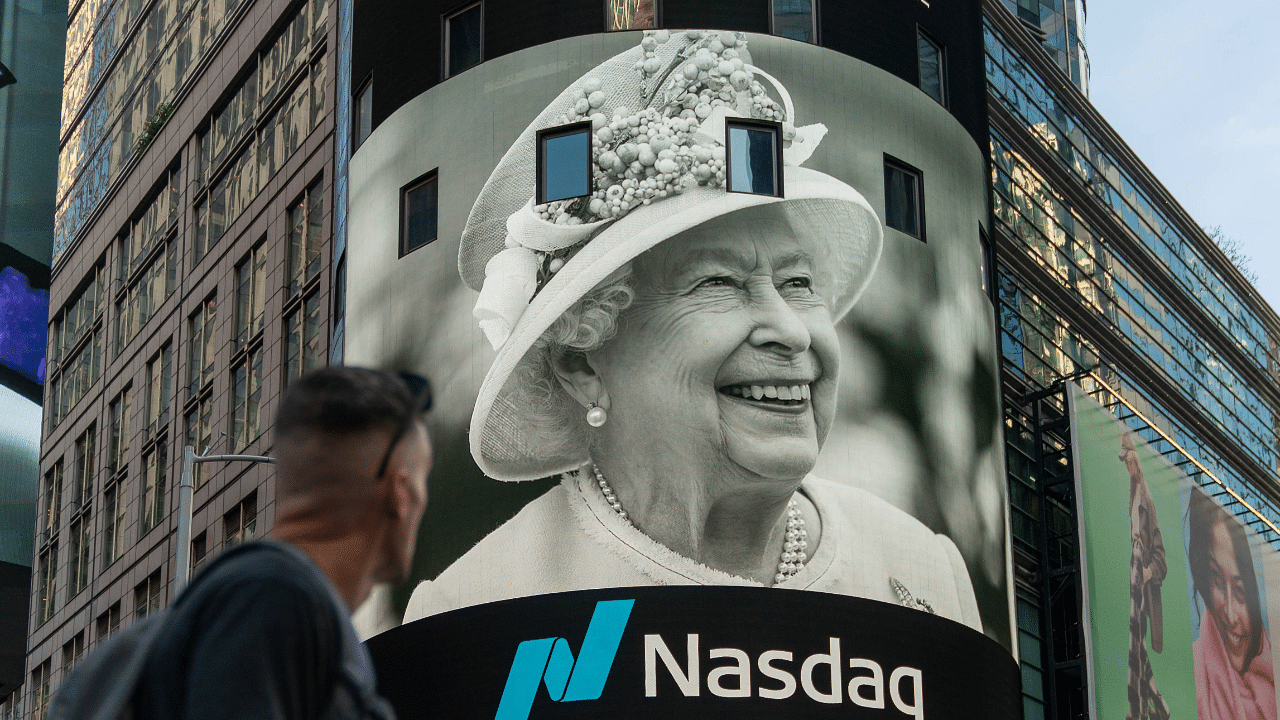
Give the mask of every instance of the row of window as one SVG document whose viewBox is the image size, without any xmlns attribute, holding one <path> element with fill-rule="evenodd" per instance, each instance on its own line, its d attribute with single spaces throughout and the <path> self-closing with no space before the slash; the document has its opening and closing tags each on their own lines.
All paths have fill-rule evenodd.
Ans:
<svg viewBox="0 0 1280 720">
<path fill-rule="evenodd" d="M 1166 212 L 1134 178 L 1134 173 L 1113 159 L 1113 154 L 1074 112 L 1071 104 L 1045 85 L 1039 74 L 986 23 L 984 28 L 988 85 L 1002 106 L 1015 113 L 1037 142 L 1056 157 L 1063 169 L 1079 178 L 1081 188 L 1091 194 L 1101 207 L 1110 210 L 1116 221 L 1129 229 L 1140 244 L 1185 288 L 1186 297 L 1199 305 L 1209 319 L 1218 324 L 1254 362 L 1258 368 L 1268 371 L 1274 361 L 1273 343 L 1257 312 L 1204 258 L 1196 242 L 1184 237 L 1181 230 L 1166 218 Z"/>
<path fill-rule="evenodd" d="M 727 180 L 729 191 L 781 196 L 782 182 L 781 146 L 777 124 L 758 122 L 731 122 L 727 138 L 730 144 Z M 555 128 L 539 134 L 537 189 L 539 203 L 584 196 L 590 193 L 591 173 L 584 164 L 590 162 L 589 127 L 587 123 L 587 129 Z M 886 154 L 884 162 L 885 225 L 925 242 L 923 172 Z M 439 187 L 437 170 L 433 170 L 401 188 L 399 246 L 401 257 L 435 240 L 437 235 Z M 290 330 L 289 358 L 293 358 L 293 334 Z M 984 290 L 986 286 L 986 268 L 984 264 Z M 734 163 L 735 148 L 739 157 Z"/>
<path fill-rule="evenodd" d="M 726 190 L 733 192 L 782 197 L 784 190 L 781 123 L 747 119 L 726 119 Z M 593 190 L 592 151 L 592 124 L 588 121 L 541 130 L 537 134 L 536 175 L 536 204 L 591 196 Z M 921 240 L 925 240 L 924 219 L 923 175 L 921 171 L 886 154 L 884 163 L 885 225 Z M 437 195 L 434 170 L 427 179 L 429 191 L 424 194 L 422 181 L 416 181 L 402 189 L 401 255 L 429 242 L 427 230 L 419 230 L 419 218 L 428 214 L 432 220 L 429 237 L 434 238 L 435 207 L 426 213 L 419 207 L 429 198 L 433 206 Z"/>
</svg>

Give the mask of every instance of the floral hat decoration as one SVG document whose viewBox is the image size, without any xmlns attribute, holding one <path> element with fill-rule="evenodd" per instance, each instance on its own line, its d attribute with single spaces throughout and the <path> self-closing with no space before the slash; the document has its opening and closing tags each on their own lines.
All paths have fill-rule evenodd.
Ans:
<svg viewBox="0 0 1280 720">
<path fill-rule="evenodd" d="M 828 132 L 824 124 L 797 125 L 792 99 L 779 81 L 752 64 L 745 35 L 726 31 L 646 31 L 640 45 L 603 62 L 567 88 L 530 124 L 501 159 L 476 199 L 462 235 L 458 268 L 468 286 L 481 292 L 473 313 L 497 355 L 479 391 L 470 427 L 471 452 L 484 473 L 503 481 L 531 480 L 575 469 L 588 459 L 586 443 L 554 449 L 529 439 L 527 430 L 546 420 L 508 387 L 512 374 L 544 331 L 568 308 L 617 269 L 659 243 L 714 218 L 756 206 L 778 203 L 797 235 L 827 246 L 834 264 L 835 286 L 827 299 L 834 318 L 844 316 L 871 279 L 883 242 L 881 221 L 861 194 L 832 176 L 801 167 Z M 781 197 L 726 191 L 726 119 L 747 118 L 781 123 L 784 173 Z M 540 204 L 535 202 L 537 131 L 590 120 L 592 185 L 588 196 Z"/>
</svg>

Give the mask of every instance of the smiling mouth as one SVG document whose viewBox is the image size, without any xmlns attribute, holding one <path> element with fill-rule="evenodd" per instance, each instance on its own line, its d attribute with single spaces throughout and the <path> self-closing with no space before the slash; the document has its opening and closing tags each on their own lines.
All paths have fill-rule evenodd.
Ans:
<svg viewBox="0 0 1280 720">
<path fill-rule="evenodd" d="M 794 385 L 731 385 L 720 388 L 719 392 L 726 395 L 764 404 L 782 407 L 799 407 L 808 402 L 811 396 L 810 385 L 806 383 Z"/>
<path fill-rule="evenodd" d="M 1232 647 L 1237 647 L 1241 645 L 1245 642 L 1245 636 L 1242 632 L 1240 635 L 1229 630 L 1224 633 L 1226 636 L 1227 644 Z"/>
</svg>

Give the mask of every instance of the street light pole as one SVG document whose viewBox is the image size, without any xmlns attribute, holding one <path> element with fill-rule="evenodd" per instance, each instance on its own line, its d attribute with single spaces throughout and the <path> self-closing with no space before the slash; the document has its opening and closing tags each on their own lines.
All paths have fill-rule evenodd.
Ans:
<svg viewBox="0 0 1280 720">
<path fill-rule="evenodd" d="M 175 579 L 175 598 L 189 582 L 190 570 L 190 541 L 192 516 L 193 478 L 194 464 L 199 463 L 222 462 L 245 462 L 274 464 L 276 459 L 266 456 L 244 455 L 216 455 L 196 456 L 192 446 L 186 445 L 184 449 L 182 471 L 179 488 L 178 516 Z"/>
</svg>

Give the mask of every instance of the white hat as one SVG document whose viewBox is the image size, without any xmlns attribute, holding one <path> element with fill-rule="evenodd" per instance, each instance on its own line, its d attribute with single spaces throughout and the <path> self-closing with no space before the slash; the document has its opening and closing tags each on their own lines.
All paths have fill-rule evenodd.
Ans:
<svg viewBox="0 0 1280 720">
<path fill-rule="evenodd" d="M 826 132 L 821 124 L 793 129 L 791 101 L 782 85 L 748 62 L 744 36 L 735 33 L 650 31 L 641 46 L 612 57 L 571 85 L 534 120 L 502 158 L 476 200 L 463 233 L 459 257 L 460 274 L 469 286 L 482 291 L 475 314 L 498 353 L 479 390 L 470 426 L 470 451 L 483 473 L 503 481 L 533 480 L 576 469 L 589 459 L 586 443 L 564 443 L 553 449 L 530 438 L 530 429 L 546 424 L 546 407 L 534 407 L 510 387 L 513 374 L 540 336 L 568 309 L 613 272 L 661 242 L 715 218 L 753 207 L 777 204 L 798 237 L 828 245 L 835 286 L 828 303 L 836 320 L 846 314 L 869 282 L 879 258 L 883 240 L 881 222 L 863 196 L 848 185 L 826 174 L 800 167 Z M 600 116 L 620 108 L 646 108 L 639 113 L 670 131 L 672 118 L 685 118 L 692 131 L 678 133 L 680 171 L 651 177 L 643 190 L 638 183 L 646 174 L 627 173 L 635 192 L 611 207 L 599 202 L 624 173 L 601 172 L 600 156 L 609 146 L 594 148 L 595 191 L 589 210 L 587 200 L 533 206 L 537 131 L 577 120 L 592 119 L 596 130 L 610 124 Z M 723 142 L 723 116 L 749 113 L 783 121 L 789 147 L 784 152 L 783 197 L 726 192 L 721 175 L 697 175 L 692 149 Z M 712 51 L 713 68 L 730 70 L 725 54 L 747 73 L 750 84 L 734 98 L 694 110 L 679 95 L 701 89 L 706 100 L 707 72 L 681 79 L 683 68 L 705 60 L 706 49 Z M 782 96 L 785 111 L 763 93 L 758 77 L 767 79 Z M 728 87 L 728 72 L 711 71 L 710 85 Z M 740 76 L 734 78 L 737 89 L 745 88 Z M 649 108 L 666 104 L 658 114 Z"/>
</svg>

